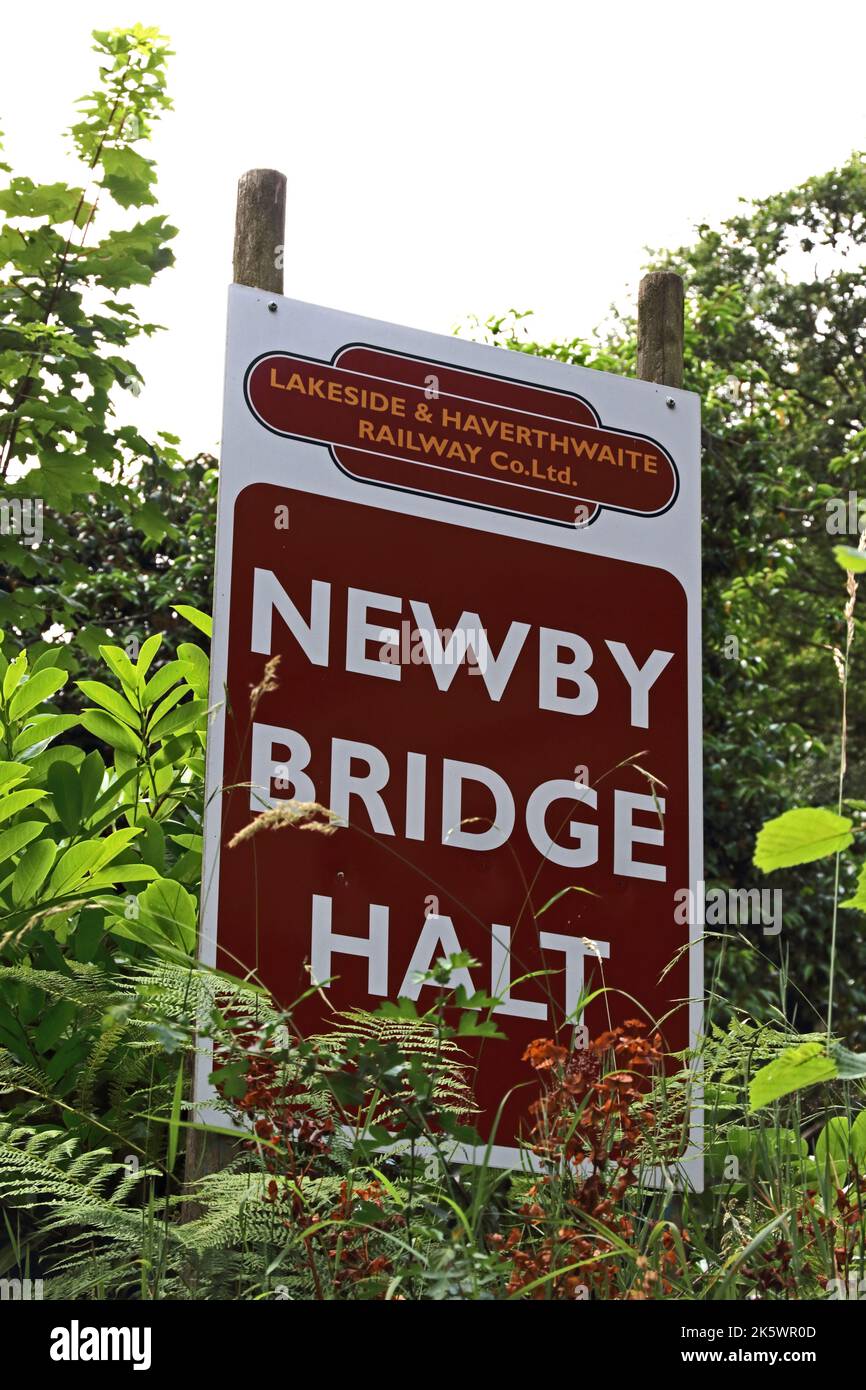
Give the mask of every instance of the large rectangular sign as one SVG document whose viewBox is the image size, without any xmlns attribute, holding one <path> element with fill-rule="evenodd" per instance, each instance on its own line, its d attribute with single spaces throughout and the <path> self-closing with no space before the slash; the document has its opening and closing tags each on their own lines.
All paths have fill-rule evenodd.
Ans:
<svg viewBox="0 0 866 1390">
<path fill-rule="evenodd" d="M 507 1039 L 468 1044 L 479 1113 L 473 1121 L 485 1139 L 505 1093 L 531 1077 L 522 1055 L 532 1039 L 562 1032 L 586 982 L 607 987 L 583 1019 L 592 1034 L 638 1013 L 658 1021 L 669 1052 L 686 1049 L 700 1024 L 701 952 L 678 905 L 701 878 L 699 406 L 690 393 L 358 318 L 233 286 L 230 299 L 216 578 L 201 958 L 233 972 L 251 970 L 287 1005 L 322 981 L 335 1008 L 376 1008 L 385 998 L 432 996 L 417 977 L 442 956 L 466 950 L 479 964 L 454 980 L 502 999 L 494 1017 Z M 330 837 L 281 829 L 228 844 L 257 814 L 288 799 L 325 804 L 342 822 Z M 516 1163 L 528 1092 L 518 1088 L 506 1104 L 496 1135 L 494 1163 Z M 330 1011 L 314 993 L 295 1014 L 305 1032 L 326 1028 Z M 701 1181 L 695 1134 L 682 1165 L 691 1182 Z M 275 656 L 273 687 L 249 699 Z M 207 1058 L 201 1059 L 198 1095 L 206 1095 Z"/>
</svg>

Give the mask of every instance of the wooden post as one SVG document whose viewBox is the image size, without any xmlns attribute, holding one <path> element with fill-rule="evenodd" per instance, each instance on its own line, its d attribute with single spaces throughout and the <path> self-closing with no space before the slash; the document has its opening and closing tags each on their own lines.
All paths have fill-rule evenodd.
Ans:
<svg viewBox="0 0 866 1390">
<path fill-rule="evenodd" d="M 673 272 L 650 272 L 641 279 L 638 295 L 637 339 L 637 377 L 661 385 L 678 388 L 682 386 L 683 375 L 684 299 L 684 284 L 681 276 Z M 664 1214 L 682 1225 L 682 1193 L 673 1193 Z"/>
<path fill-rule="evenodd" d="M 681 387 L 683 378 L 684 283 L 681 276 L 672 271 L 649 272 L 640 282 L 638 297 L 637 347 L 637 376 L 641 379 L 672 387 Z"/>
<path fill-rule="evenodd" d="M 242 175 L 238 184 L 233 262 L 233 282 L 281 295 L 283 291 L 283 262 L 286 202 L 286 176 L 275 169 L 255 169 Z"/>
<path fill-rule="evenodd" d="M 269 169 L 255 169 L 242 174 L 238 184 L 233 259 L 233 282 L 275 294 L 283 294 L 283 271 L 287 177 L 278 171 Z M 189 1196 L 194 1180 L 218 1171 L 229 1163 L 237 1144 L 226 1137 L 188 1130 L 184 1174 L 185 1199 L 181 1209 L 181 1221 L 190 1220 L 201 1214 L 201 1207 Z"/>
</svg>

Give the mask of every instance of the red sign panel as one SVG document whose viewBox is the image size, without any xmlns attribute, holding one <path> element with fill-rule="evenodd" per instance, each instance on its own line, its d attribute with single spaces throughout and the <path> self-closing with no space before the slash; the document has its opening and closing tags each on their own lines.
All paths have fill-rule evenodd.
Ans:
<svg viewBox="0 0 866 1390">
<path fill-rule="evenodd" d="M 643 1008 L 659 1018 L 689 993 L 687 960 L 659 979 L 684 938 L 674 914 L 674 890 L 689 881 L 686 650 L 686 598 L 679 581 L 661 570 L 407 516 L 272 484 L 252 484 L 238 494 L 233 515 L 224 761 L 220 873 L 219 966 L 254 970 L 285 1004 L 309 989 L 311 966 L 335 1008 L 376 1007 L 385 998 L 430 996 L 413 981 L 439 957 L 464 949 L 481 963 L 467 983 L 504 999 L 494 1018 L 508 1039 L 469 1044 L 480 1113 L 475 1122 L 485 1136 L 505 1092 L 528 1077 L 520 1058 L 530 1040 L 560 1031 L 585 981 L 628 990 L 638 1002 L 615 995 L 591 1004 L 586 1021 L 592 1033 Z M 228 843 L 264 805 L 291 798 L 324 803 L 349 822 L 330 837 L 286 830 L 258 835 L 230 850 Z M 497 1142 L 512 1145 L 530 1097 L 518 1089 L 507 1103 Z M 330 1010 L 313 994 L 295 1017 L 307 1032 L 327 1028 Z M 249 698 L 273 655 L 279 656 L 278 688 L 262 697 L 252 719 Z M 686 1047 L 689 1023 L 684 1006 L 664 1026 L 670 1048 Z M 551 973 L 508 989 L 509 982 L 539 970 Z M 655 797 L 641 768 L 661 781 Z"/>
</svg>

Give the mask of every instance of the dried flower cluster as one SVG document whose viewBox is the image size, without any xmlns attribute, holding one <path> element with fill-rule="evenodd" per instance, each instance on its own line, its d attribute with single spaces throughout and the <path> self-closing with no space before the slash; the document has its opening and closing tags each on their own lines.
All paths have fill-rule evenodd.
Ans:
<svg viewBox="0 0 866 1390">
<path fill-rule="evenodd" d="M 496 1234 L 489 1240 L 510 1263 L 508 1293 L 529 1289 L 534 1298 L 651 1297 L 670 1288 L 667 1273 L 677 1261 L 674 1239 L 668 1230 L 656 1244 L 652 1262 L 645 1254 L 635 1257 L 642 1281 L 625 1295 L 619 1291 L 616 1252 L 623 1241 L 634 1245 L 636 1228 L 621 1204 L 626 1192 L 638 1181 L 641 1153 L 653 1116 L 645 1102 L 645 1079 L 663 1061 L 660 1037 L 646 1038 L 644 1023 L 632 1020 L 599 1036 L 585 1048 L 570 1052 L 559 1043 L 544 1039 L 533 1042 L 524 1055 L 540 1079 L 543 1091 L 532 1107 L 532 1149 L 545 1166 L 519 1213 L 523 1221 L 504 1236 Z"/>
</svg>

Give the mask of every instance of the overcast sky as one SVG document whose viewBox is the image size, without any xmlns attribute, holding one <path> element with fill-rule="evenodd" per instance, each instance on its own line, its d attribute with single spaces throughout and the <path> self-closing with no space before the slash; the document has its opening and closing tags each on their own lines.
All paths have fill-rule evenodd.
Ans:
<svg viewBox="0 0 866 1390">
<path fill-rule="evenodd" d="M 158 25 L 174 40 L 170 84 L 176 109 L 165 116 L 149 151 L 158 161 L 160 207 L 179 228 L 176 263 L 141 300 L 142 311 L 169 330 L 137 353 L 148 384 L 141 398 L 118 407 L 142 428 L 178 431 L 189 451 L 216 447 L 219 438 L 222 352 L 237 176 L 248 167 L 274 166 L 288 174 L 287 295 L 447 334 L 460 319 L 516 308 L 536 310 L 538 334 L 587 333 L 615 302 L 632 302 L 646 247 L 682 244 L 695 223 L 731 214 L 739 197 L 775 192 L 838 163 L 866 144 L 865 7 L 856 1 L 726 0 L 724 5 L 661 0 L 657 3 L 452 0 L 349 3 L 195 3 L 191 0 L 42 0 L 4 8 L 0 124 L 14 171 L 39 179 L 79 178 L 58 134 L 70 123 L 73 99 L 95 84 L 89 30 L 136 22 Z"/>
</svg>

